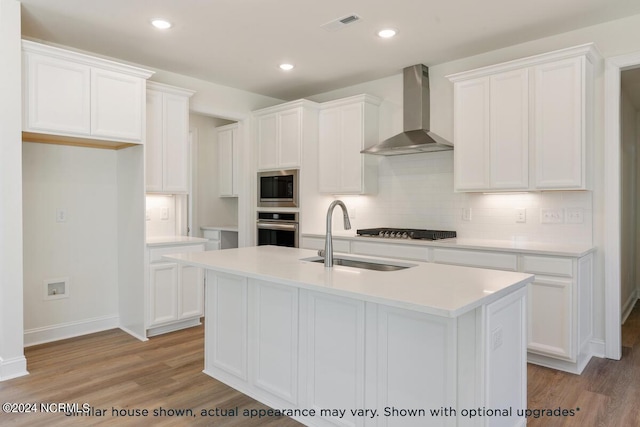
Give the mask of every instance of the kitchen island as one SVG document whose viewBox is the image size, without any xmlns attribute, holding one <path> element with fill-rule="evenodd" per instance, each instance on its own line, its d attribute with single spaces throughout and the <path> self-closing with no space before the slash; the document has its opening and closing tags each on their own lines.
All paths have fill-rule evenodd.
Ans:
<svg viewBox="0 0 640 427">
<path fill-rule="evenodd" d="M 210 252 L 196 252 L 166 256 L 170 260 L 206 269 L 205 326 L 205 373 L 274 408 L 289 409 L 296 419 L 310 426 L 441 426 L 480 425 L 513 426 L 526 424 L 517 411 L 526 408 L 526 286 L 534 277 L 528 274 L 416 262 L 390 261 L 409 268 L 392 271 L 378 271 L 335 265 L 331 270 L 312 260 L 315 251 L 271 246 L 261 246 Z"/>
</svg>

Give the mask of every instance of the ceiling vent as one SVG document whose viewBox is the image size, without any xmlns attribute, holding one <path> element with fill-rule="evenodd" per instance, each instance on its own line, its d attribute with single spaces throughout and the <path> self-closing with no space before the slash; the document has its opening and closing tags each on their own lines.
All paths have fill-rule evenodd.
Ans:
<svg viewBox="0 0 640 427">
<path fill-rule="evenodd" d="M 343 28 L 346 26 L 360 21 L 361 17 L 355 14 L 350 14 L 352 15 L 345 16 L 329 22 L 320 26 L 327 31 L 335 31 Z"/>
</svg>

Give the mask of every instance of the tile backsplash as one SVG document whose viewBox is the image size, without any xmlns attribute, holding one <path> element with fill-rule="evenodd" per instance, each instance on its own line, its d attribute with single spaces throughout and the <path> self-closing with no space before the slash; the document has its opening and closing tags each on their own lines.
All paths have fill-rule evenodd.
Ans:
<svg viewBox="0 0 640 427">
<path fill-rule="evenodd" d="M 376 196 L 340 197 L 356 214 L 353 220 L 354 229 L 381 226 L 456 230 L 459 237 L 485 239 L 530 241 L 535 242 L 592 244 L 592 193 L 588 191 L 554 191 L 550 192 L 489 194 L 473 193 L 455 193 L 453 189 L 453 151 L 440 152 L 381 158 L 379 168 L 379 190 Z M 516 209 L 525 211 L 525 222 L 516 222 Z M 554 223 L 541 223 L 541 212 L 547 215 L 546 221 L 558 221 Z M 471 213 L 469 221 L 463 220 L 463 210 Z"/>
</svg>

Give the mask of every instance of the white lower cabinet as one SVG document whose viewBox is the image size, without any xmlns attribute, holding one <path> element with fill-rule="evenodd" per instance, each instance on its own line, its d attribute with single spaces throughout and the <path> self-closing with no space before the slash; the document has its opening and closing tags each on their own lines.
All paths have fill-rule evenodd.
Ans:
<svg viewBox="0 0 640 427">
<path fill-rule="evenodd" d="M 307 327 L 303 336 L 306 340 L 307 354 L 306 372 L 307 384 L 306 407 L 318 410 L 329 408 L 352 409 L 365 407 L 365 302 L 357 300 L 310 291 L 305 293 L 307 297 Z M 363 418 L 346 413 L 343 417 L 322 416 L 318 418 L 328 422 L 326 425 L 351 426 L 363 426 Z M 322 421 L 317 425 L 325 425 Z"/>
<path fill-rule="evenodd" d="M 197 245 L 159 247 L 149 248 L 148 261 L 148 316 L 146 324 L 147 336 L 152 336 L 200 324 L 200 318 L 203 314 L 204 273 L 202 268 L 180 265 L 174 262 L 165 262 L 160 260 L 163 254 L 196 251 L 204 251 L 204 244 Z"/>
<path fill-rule="evenodd" d="M 455 318 L 442 317 L 302 288 L 209 270 L 207 274 L 205 329 L 205 373 L 274 408 L 308 412 L 294 417 L 306 425 L 321 427 L 371 427 L 524 425 L 524 419 L 517 419 L 516 408 L 526 408 L 526 288 Z M 513 416 L 493 418 L 484 424 L 459 416 L 432 417 L 429 410 L 446 407 L 473 408 L 483 407 L 514 408 Z M 412 408 L 427 411 L 421 416 L 402 416 L 400 412 Z M 367 409 L 376 413 L 355 412 Z"/>
</svg>

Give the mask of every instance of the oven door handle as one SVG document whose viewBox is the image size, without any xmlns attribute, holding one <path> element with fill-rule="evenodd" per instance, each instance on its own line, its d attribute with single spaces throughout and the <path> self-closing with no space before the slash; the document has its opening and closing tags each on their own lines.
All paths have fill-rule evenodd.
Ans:
<svg viewBox="0 0 640 427">
<path fill-rule="evenodd" d="M 270 223 L 258 222 L 256 226 L 260 229 L 284 230 L 291 231 L 296 231 L 299 225 L 295 224 L 290 224 Z"/>
</svg>

